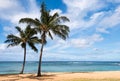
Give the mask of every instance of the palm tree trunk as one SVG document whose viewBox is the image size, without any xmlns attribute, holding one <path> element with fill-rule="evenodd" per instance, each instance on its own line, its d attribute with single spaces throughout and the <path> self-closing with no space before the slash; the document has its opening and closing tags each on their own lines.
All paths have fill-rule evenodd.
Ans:
<svg viewBox="0 0 120 81">
<path fill-rule="evenodd" d="M 24 53 L 24 58 L 23 62 L 22 69 L 20 73 L 21 74 L 23 74 L 25 65 L 26 57 L 26 46 L 25 44 Z"/>
<path fill-rule="evenodd" d="M 44 43 L 42 43 L 40 55 L 39 60 L 38 71 L 37 76 L 41 76 L 41 69 L 42 59 L 42 55 L 43 51 Z"/>
</svg>

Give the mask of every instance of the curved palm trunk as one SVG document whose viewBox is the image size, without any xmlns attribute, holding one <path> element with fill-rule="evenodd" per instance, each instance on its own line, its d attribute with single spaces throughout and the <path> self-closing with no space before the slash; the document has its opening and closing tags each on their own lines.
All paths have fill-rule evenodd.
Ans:
<svg viewBox="0 0 120 81">
<path fill-rule="evenodd" d="M 41 68 L 42 60 L 42 56 L 44 44 L 42 43 L 40 55 L 39 60 L 38 71 L 37 76 L 41 76 Z"/>
<path fill-rule="evenodd" d="M 24 53 L 24 58 L 23 62 L 22 69 L 20 73 L 21 74 L 23 74 L 25 65 L 26 57 L 26 46 L 25 44 Z"/>
</svg>

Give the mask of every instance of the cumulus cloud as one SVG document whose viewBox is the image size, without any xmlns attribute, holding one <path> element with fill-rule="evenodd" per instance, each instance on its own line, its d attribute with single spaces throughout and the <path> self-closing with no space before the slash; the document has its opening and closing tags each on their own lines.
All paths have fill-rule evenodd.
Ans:
<svg viewBox="0 0 120 81">
<path fill-rule="evenodd" d="M 18 24 L 19 19 L 26 17 L 34 18 L 39 17 L 39 9 L 36 5 L 36 2 L 33 0 L 29 0 L 28 3 L 30 7 L 29 9 L 31 10 L 27 11 L 26 11 L 24 7 L 22 5 L 18 0 L 2 0 L 4 1 L 0 1 L 1 4 L 0 9 L 0 18 L 10 21 L 10 23 L 15 24 L 15 25 Z"/>
<path fill-rule="evenodd" d="M 16 61 L 14 60 L 18 61 L 22 61 L 24 56 L 24 52 L 22 47 L 21 49 L 21 46 L 16 46 L 7 48 L 7 45 L 9 44 L 0 44 L 0 61 L 7 61 L 5 60 L 12 61 Z M 26 59 L 30 61 L 36 60 L 34 61 L 38 60 L 37 56 L 38 58 L 38 53 L 37 55 L 34 51 L 27 47 L 27 58 Z M 17 58 L 16 59 L 16 57 L 17 57 Z"/>
<path fill-rule="evenodd" d="M 11 33 L 15 33 L 13 34 L 17 33 L 15 27 L 16 26 L 18 26 L 18 23 L 20 27 L 23 29 L 24 29 L 26 25 L 22 24 L 20 24 L 19 23 L 19 20 L 22 18 L 28 17 L 31 18 L 39 18 L 39 10 L 38 6 L 37 6 L 35 1 L 34 0 L 30 0 L 28 1 L 29 7 L 29 11 L 25 10 L 25 9 L 20 2 L 21 1 L 15 0 L 2 0 L 4 1 L 0 1 L 1 4 L 0 9 L 0 19 L 1 19 L 9 21 L 10 25 L 9 24 L 3 27 L 3 31 L 4 29 L 3 33 L 5 36 Z M 1 6 L 4 5 L 6 6 Z"/>
<path fill-rule="evenodd" d="M 6 0 L 2 1 L 2 0 L 0 2 L 0 18 L 8 20 L 11 18 L 13 17 L 10 17 L 18 13 L 19 12 L 24 11 L 24 8 L 21 6 L 19 1 L 17 0 Z M 11 20 L 12 20 L 13 19 L 11 19 Z"/>
<path fill-rule="evenodd" d="M 104 33 L 109 33 L 109 31 L 107 31 L 107 29 L 115 27 L 120 24 L 119 20 L 120 22 L 120 6 L 118 7 L 112 12 L 110 12 L 106 13 L 107 17 L 106 15 L 98 25 L 98 27 L 97 29 L 96 27 L 97 31 Z"/>
<path fill-rule="evenodd" d="M 7 45 L 5 44 L 0 44 L 0 49 L 1 51 L 6 49 Z"/>
<path fill-rule="evenodd" d="M 112 9 L 113 6 L 112 6 L 111 5 L 111 9 L 110 9 L 106 11 L 104 9 L 108 8 L 109 6 L 109 4 L 115 5 L 116 3 L 116 6 L 119 2 L 119 0 L 118 1 L 116 0 L 115 1 L 111 0 L 107 0 L 106 2 L 98 0 L 91 0 L 93 1 L 85 0 L 64 0 L 62 1 L 66 4 L 67 8 L 67 13 L 65 13 L 66 16 L 70 18 L 71 22 L 67 23 L 68 26 L 70 26 L 70 29 L 73 30 L 79 29 L 79 31 L 82 30 L 87 30 L 88 28 L 95 29 L 93 30 L 101 33 L 109 33 L 108 29 L 115 27 L 115 26 L 120 24 L 119 19 L 120 21 L 120 17 L 119 13 L 120 15 L 119 9 L 120 11 L 119 5 L 117 8 L 113 9 Z"/>
<path fill-rule="evenodd" d="M 78 47 L 82 47 L 82 48 L 91 46 L 92 45 L 97 42 L 102 41 L 104 38 L 97 34 L 95 34 L 89 37 L 83 38 L 71 39 L 70 43 L 71 43 L 72 46 Z"/>
<path fill-rule="evenodd" d="M 70 18 L 71 22 L 67 24 L 69 25 L 71 29 L 76 29 L 77 28 L 81 29 L 85 29 L 92 26 L 92 25 L 96 23 L 94 22 L 97 17 L 98 16 L 100 15 L 96 15 L 96 17 L 93 13 L 94 16 L 90 17 L 92 18 L 88 17 L 89 20 L 87 21 L 83 18 L 87 17 L 89 12 L 95 12 L 99 10 L 105 6 L 106 5 L 99 0 L 93 0 L 89 2 L 88 0 L 73 0 L 75 1 L 71 0 L 63 0 L 64 2 L 67 6 L 67 14 L 66 15 Z"/>
<path fill-rule="evenodd" d="M 51 10 L 50 14 L 52 15 L 57 12 L 59 14 L 61 14 L 63 12 L 59 9 L 54 9 L 52 10 Z"/>
</svg>

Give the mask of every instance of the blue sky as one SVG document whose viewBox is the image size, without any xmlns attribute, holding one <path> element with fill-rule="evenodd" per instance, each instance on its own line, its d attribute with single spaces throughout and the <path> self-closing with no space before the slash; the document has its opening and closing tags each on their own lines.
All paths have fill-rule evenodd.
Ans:
<svg viewBox="0 0 120 81">
<path fill-rule="evenodd" d="M 70 22 L 64 23 L 70 27 L 70 31 L 69 38 L 65 41 L 62 40 L 57 37 L 54 37 L 54 40 L 50 40 L 50 38 L 48 38 L 48 42 L 44 49 L 43 60 L 46 61 L 62 61 L 60 60 L 67 61 L 72 61 L 70 60 L 79 61 L 120 61 L 120 36 L 119 38 L 120 32 L 120 0 L 70 0 L 1 0 L 0 3 L 0 54 L 0 61 L 22 61 L 23 59 L 23 49 L 19 46 L 8 48 L 7 49 L 7 44 L 4 43 L 8 34 L 13 33 L 18 36 L 18 32 L 15 30 L 15 26 L 20 26 L 24 29 L 26 25 L 24 24 L 19 24 L 18 22 L 20 18 L 28 17 L 33 18 L 39 18 L 40 16 L 40 12 L 39 14 L 41 1 L 45 1 L 47 8 L 51 10 L 51 15 L 56 12 L 57 12 L 61 15 L 67 16 L 70 20 Z M 38 59 L 39 53 L 37 53 L 33 52 L 28 46 L 27 51 L 27 60 L 30 61 L 37 61 Z M 40 48 L 40 44 L 36 47 Z"/>
</svg>

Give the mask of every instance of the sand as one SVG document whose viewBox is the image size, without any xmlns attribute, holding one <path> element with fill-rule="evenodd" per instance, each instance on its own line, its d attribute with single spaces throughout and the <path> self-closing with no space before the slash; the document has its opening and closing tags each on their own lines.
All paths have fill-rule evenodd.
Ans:
<svg viewBox="0 0 120 81">
<path fill-rule="evenodd" d="M 104 72 L 91 72 L 77 73 L 45 73 L 41 74 L 44 76 L 40 77 L 36 77 L 36 74 L 17 74 L 11 75 L 13 74 L 5 75 L 0 75 L 0 81 L 70 81 L 74 79 L 80 79 L 78 80 L 83 79 L 120 79 L 120 71 L 108 71 Z"/>
</svg>

